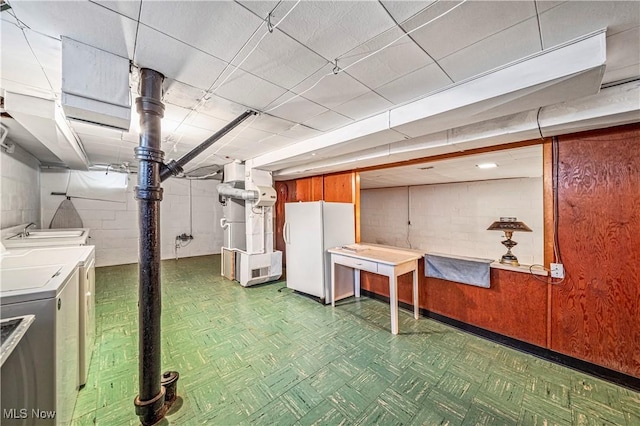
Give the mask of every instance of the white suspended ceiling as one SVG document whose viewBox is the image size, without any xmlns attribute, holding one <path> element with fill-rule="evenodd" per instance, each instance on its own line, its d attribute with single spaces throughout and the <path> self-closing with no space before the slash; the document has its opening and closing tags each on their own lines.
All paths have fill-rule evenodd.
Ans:
<svg viewBox="0 0 640 426">
<path fill-rule="evenodd" d="M 129 59 L 135 67 L 149 67 L 166 75 L 164 101 L 167 106 L 162 135 L 166 158 L 178 158 L 249 107 L 263 113 L 248 120 L 198 157 L 193 164 L 220 164 L 236 159 L 265 158 L 282 149 L 286 154 L 268 168 L 274 171 L 361 152 L 360 156 L 326 170 L 335 171 L 369 164 L 377 145 L 390 152 L 404 144 L 424 145 L 423 140 L 438 140 L 438 133 L 465 125 L 454 114 L 445 129 L 433 128 L 429 122 L 409 124 L 403 130 L 380 127 L 381 134 L 371 135 L 370 127 L 343 146 L 326 148 L 326 158 L 290 158 L 308 150 L 315 139 L 349 126 L 366 127 L 373 116 L 400 108 L 428 95 L 509 63 L 541 52 L 606 27 L 606 67 L 599 77 L 603 83 L 640 77 L 640 2 L 594 1 L 468 1 L 362 2 L 340 1 L 209 1 L 41 1 L 9 0 L 11 9 L 1 12 L 2 56 L 0 86 L 3 90 L 53 100 L 60 99 L 62 35 Z M 92 164 L 133 162 L 138 138 L 135 123 L 127 133 L 70 122 Z M 271 10 L 271 24 L 276 27 L 270 34 L 266 21 Z M 436 148 L 426 155 L 437 154 L 452 147 Z M 44 163 L 54 163 L 50 156 L 38 155 Z M 136 96 L 135 78 L 132 83 L 132 97 Z M 311 174 L 323 169 L 309 166 Z M 491 121 L 495 116 L 477 118 Z M 549 87 L 547 95 L 558 91 Z M 506 109 L 500 114 L 515 113 Z"/>
</svg>

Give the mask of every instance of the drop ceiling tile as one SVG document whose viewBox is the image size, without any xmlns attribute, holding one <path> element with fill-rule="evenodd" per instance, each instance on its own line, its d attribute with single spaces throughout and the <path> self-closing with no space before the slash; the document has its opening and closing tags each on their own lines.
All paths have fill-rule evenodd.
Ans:
<svg viewBox="0 0 640 426">
<path fill-rule="evenodd" d="M 252 127 L 261 130 L 268 132 L 275 133 L 280 133 L 285 131 L 291 128 L 295 123 L 273 116 L 269 114 L 261 114 L 252 122 Z"/>
<path fill-rule="evenodd" d="M 140 8 L 141 4 L 141 0 L 121 0 L 117 1 L 105 0 L 89 0 L 111 10 L 127 17 L 133 19 L 137 21 L 139 16 Z"/>
<path fill-rule="evenodd" d="M 277 0 L 261 0 L 259 1 L 238 1 L 241 5 L 245 7 L 263 19 L 267 17 L 270 12 L 278 5 L 281 3 L 285 3 Z M 275 24 L 286 12 L 292 6 L 285 4 L 279 7 L 274 13 L 274 19 L 271 21 Z"/>
<path fill-rule="evenodd" d="M 167 77 L 201 89 L 208 89 L 214 82 L 216 78 L 222 71 L 226 64 L 220 60 L 144 25 L 139 26 L 136 54 L 134 60 L 137 66 L 150 68 L 162 73 Z"/>
<path fill-rule="evenodd" d="M 377 2 L 314 1 L 302 1 L 281 24 L 279 28 L 314 51 L 331 61 L 378 34 L 394 26 L 394 22 Z"/>
<path fill-rule="evenodd" d="M 446 86 L 452 83 L 445 73 L 434 63 L 427 66 L 384 85 L 376 89 L 376 92 L 397 105 L 424 96 L 429 93 Z"/>
<path fill-rule="evenodd" d="M 327 108 L 310 101 L 301 96 L 297 96 L 290 92 L 288 92 L 269 105 L 267 110 L 270 114 L 293 122 L 300 123 L 324 112 L 327 111 Z"/>
<path fill-rule="evenodd" d="M 602 28 L 607 27 L 607 37 L 640 25 L 640 1 L 624 1 L 620 2 L 606 1 L 591 1 L 581 2 L 569 1 L 545 12 L 540 15 L 540 23 L 545 49 Z"/>
<path fill-rule="evenodd" d="M 566 2 L 566 0 L 535 0 L 536 2 L 536 6 L 539 14 L 545 11 L 555 7 L 561 4 Z"/>
<path fill-rule="evenodd" d="M 304 122 L 303 124 L 310 127 L 324 132 L 341 127 L 354 121 L 353 120 L 345 116 L 334 111 L 329 110 L 310 119 Z"/>
<path fill-rule="evenodd" d="M 14 60 L 10 61 L 3 61 L 1 70 L 2 74 L 2 87 L 6 90 L 12 91 L 7 85 L 10 82 L 15 82 L 17 86 L 22 86 L 34 88 L 42 90 L 49 94 L 49 98 L 52 94 L 52 88 L 45 74 L 39 65 L 35 65 L 29 62 L 25 62 L 20 60 Z"/>
<path fill-rule="evenodd" d="M 603 83 L 609 83 L 623 80 L 636 77 L 640 75 L 640 64 L 636 64 L 631 66 L 630 66 L 613 70 L 607 70 L 603 78 Z"/>
<path fill-rule="evenodd" d="M 472 1 L 465 3 L 455 9 L 456 2 L 441 2 L 432 6 L 403 25 L 404 30 L 410 31 L 452 9 L 452 11 L 422 28 L 413 32 L 412 36 L 433 58 L 437 60 L 498 32 L 536 15 L 534 3 L 530 1 L 486 1 L 478 2 Z"/>
<path fill-rule="evenodd" d="M 198 105 L 205 95 L 206 91 L 202 89 L 188 85 L 176 80 L 170 79 L 165 79 L 164 84 L 164 89 L 163 102 L 179 106 L 185 108 L 191 109 Z"/>
<path fill-rule="evenodd" d="M 438 61 L 443 69 L 457 82 L 482 73 L 537 52 L 541 50 L 537 19 L 533 17 L 460 50 Z"/>
<path fill-rule="evenodd" d="M 234 73 L 221 86 L 217 86 L 214 93 L 219 96 L 254 109 L 261 110 L 285 93 L 286 90 L 265 80 L 243 71 L 237 68 Z"/>
<path fill-rule="evenodd" d="M 293 87 L 327 64 L 327 60 L 323 58 L 283 33 L 277 29 L 272 33 L 267 34 L 256 48 L 241 66 L 242 69 L 282 87 L 289 89 Z M 256 36 L 252 42 L 247 46 L 247 54 L 257 43 L 261 37 Z M 242 53 L 233 63 L 237 64 L 245 58 L 246 54 Z M 266 26 L 259 34 L 267 32 Z"/>
<path fill-rule="evenodd" d="M 150 1 L 144 1 L 140 19 L 142 23 L 213 55 L 227 62 L 231 60 L 251 36 L 255 29 L 262 25 L 262 20 L 240 5 L 233 2 L 213 1 L 206 2 L 164 1 L 160 2 Z"/>
<path fill-rule="evenodd" d="M 328 64 L 293 89 L 294 92 L 300 94 L 306 98 L 330 109 L 347 101 L 355 98 L 371 90 L 343 71 L 333 75 L 334 65 Z"/>
<path fill-rule="evenodd" d="M 607 73 L 634 66 L 637 68 L 640 61 L 640 27 L 636 27 L 625 31 L 617 33 L 611 36 L 607 37 L 606 41 L 607 45 L 607 63 L 605 77 L 607 77 Z M 639 74 L 637 73 L 631 76 L 638 76 Z"/>
<path fill-rule="evenodd" d="M 203 105 L 199 106 L 198 111 L 199 111 L 223 120 L 231 121 L 246 111 L 247 107 L 215 95 L 209 93 L 205 95 L 206 102 Z"/>
<path fill-rule="evenodd" d="M 389 109 L 393 106 L 393 104 L 381 96 L 374 92 L 370 91 L 341 105 L 334 107 L 333 110 L 355 120 L 361 119 Z"/>
<path fill-rule="evenodd" d="M 127 58 L 132 58 L 135 41 L 137 22 L 105 8 L 97 4 L 89 2 L 65 1 L 11 1 L 12 8 L 18 18 L 31 28 L 36 29 L 41 33 L 56 39 L 65 36 L 105 51 Z"/>
<path fill-rule="evenodd" d="M 267 132 L 263 131 L 252 127 L 252 119 L 248 119 L 246 122 L 241 124 L 230 132 L 229 132 L 228 136 L 238 141 L 238 146 L 241 146 L 243 144 L 247 144 L 252 145 L 262 140 L 272 137 L 275 133 Z"/>
<path fill-rule="evenodd" d="M 192 110 L 174 105 L 170 104 L 165 104 L 165 108 L 163 120 L 167 120 L 177 122 L 181 122 L 185 120 L 188 116 L 193 115 Z"/>
<path fill-rule="evenodd" d="M 308 139 L 312 137 L 320 135 L 322 132 L 311 128 L 301 124 L 296 124 L 288 130 L 279 135 L 285 137 L 298 141 Z"/>
<path fill-rule="evenodd" d="M 228 121 L 219 119 L 209 115 L 202 113 L 195 113 L 187 120 L 187 124 L 203 129 L 208 130 L 213 134 L 215 132 L 219 130 L 228 124 Z"/>
<path fill-rule="evenodd" d="M 269 147 L 274 150 L 277 149 L 294 144 L 296 141 L 293 139 L 279 135 L 274 135 L 270 137 L 259 142 Z"/>
<path fill-rule="evenodd" d="M 349 67 L 345 71 L 372 89 L 376 88 L 397 78 L 430 64 L 434 61 L 408 37 L 403 36 L 404 32 L 400 28 L 395 27 L 352 51 L 343 59 L 339 60 L 339 65 L 344 68 Z M 383 48 L 384 49 L 356 64 L 355 62 Z M 385 48 L 385 46 L 395 41 L 395 43 Z"/>
<path fill-rule="evenodd" d="M 386 0 L 381 2 L 388 11 L 398 23 L 401 23 L 413 16 L 424 9 L 435 3 L 435 1 L 400 1 L 394 0 L 392 1 Z"/>
<path fill-rule="evenodd" d="M 0 25 L 0 32 L 2 39 L 2 49 L 0 53 L 2 60 L 3 69 L 6 63 L 12 60 L 18 60 L 22 62 L 34 65 L 38 65 L 36 58 L 31 51 L 23 32 L 18 26 L 8 22 L 3 21 L 2 25 Z"/>
</svg>

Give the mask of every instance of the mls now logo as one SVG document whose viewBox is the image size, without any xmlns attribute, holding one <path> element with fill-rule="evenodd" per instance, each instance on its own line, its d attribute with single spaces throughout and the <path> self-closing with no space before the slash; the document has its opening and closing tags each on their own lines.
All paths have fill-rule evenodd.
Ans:
<svg viewBox="0 0 640 426">
<path fill-rule="evenodd" d="M 32 409 L 30 414 L 26 408 L 19 409 L 14 408 L 10 409 L 3 409 L 3 418 L 8 419 L 25 419 L 29 417 L 37 419 L 54 419 L 56 415 L 55 411 L 44 410 L 36 409 Z"/>
</svg>

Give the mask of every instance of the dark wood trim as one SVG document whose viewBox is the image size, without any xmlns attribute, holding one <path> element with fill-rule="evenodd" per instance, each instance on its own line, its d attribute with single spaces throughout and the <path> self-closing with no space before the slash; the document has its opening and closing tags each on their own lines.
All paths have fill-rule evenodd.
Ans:
<svg viewBox="0 0 640 426">
<path fill-rule="evenodd" d="M 593 376 L 636 391 L 640 391 L 640 378 L 635 377 L 595 364 L 522 341 L 454 319 L 420 308 L 420 315 L 451 326 L 458 329 L 517 350 Z M 389 298 L 366 290 L 361 289 L 361 295 L 389 303 Z M 403 302 L 399 302 L 399 307 L 413 312 L 413 306 Z"/>
<path fill-rule="evenodd" d="M 544 226 L 543 233 L 543 240 L 544 266 L 550 269 L 550 263 L 554 261 L 553 245 L 554 239 L 554 219 L 553 215 L 554 207 L 553 168 L 552 144 L 550 140 L 543 143 L 543 222 Z M 547 348 L 551 347 L 551 342 L 552 336 L 551 332 L 552 304 L 552 286 L 550 276 L 547 280 L 547 305 L 546 344 Z"/>
</svg>

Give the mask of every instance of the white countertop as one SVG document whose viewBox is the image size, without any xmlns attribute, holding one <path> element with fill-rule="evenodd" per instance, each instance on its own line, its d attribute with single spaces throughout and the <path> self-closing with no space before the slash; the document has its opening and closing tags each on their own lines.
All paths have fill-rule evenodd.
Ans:
<svg viewBox="0 0 640 426">
<path fill-rule="evenodd" d="M 11 249 L 4 253 L 0 261 L 0 304 L 2 305 L 30 300 L 43 299 L 56 297 L 62 285 L 79 265 L 81 266 L 95 256 L 95 246 L 79 246 L 77 247 L 55 247 Z"/>
<path fill-rule="evenodd" d="M 418 259 L 423 256 L 423 252 L 416 250 L 365 243 L 358 243 L 345 246 L 337 247 L 328 250 L 328 252 L 377 262 L 392 265 L 397 265 L 409 261 Z"/>
<path fill-rule="evenodd" d="M 8 249 L 16 247 L 34 247 L 57 246 L 76 246 L 85 245 L 89 236 L 90 228 L 69 228 L 67 229 L 28 229 L 32 236 L 30 237 L 20 237 L 17 233 L 5 235 L 2 241 L 3 245 Z M 75 232 L 81 233 L 78 235 L 66 236 L 64 235 Z M 51 233 L 51 238 L 46 235 Z M 60 236 L 53 236 L 57 234 Z"/>
</svg>

